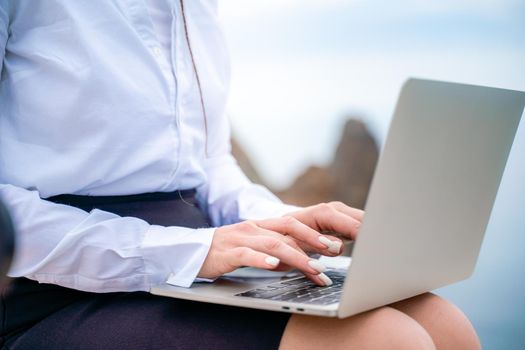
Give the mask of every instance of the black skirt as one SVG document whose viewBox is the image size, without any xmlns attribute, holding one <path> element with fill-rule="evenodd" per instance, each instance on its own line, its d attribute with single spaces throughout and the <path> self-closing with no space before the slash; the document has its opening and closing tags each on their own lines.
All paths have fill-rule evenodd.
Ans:
<svg viewBox="0 0 525 350">
<path fill-rule="evenodd" d="M 43 284 L 24 278 L 13 279 L 0 298 L 0 348 L 5 349 L 201 349 L 277 349 L 290 315 L 283 313 L 249 309 L 188 301 L 156 296 L 143 292 L 95 293 L 83 292 L 50 284 Z M 154 193 L 126 196 L 96 197 L 65 195 L 47 198 L 54 202 L 75 206 L 87 211 L 96 208 L 124 216 L 133 216 L 143 219 L 151 224 L 197 228 L 210 226 L 208 219 L 199 208 L 193 190 L 168 193 Z"/>
</svg>

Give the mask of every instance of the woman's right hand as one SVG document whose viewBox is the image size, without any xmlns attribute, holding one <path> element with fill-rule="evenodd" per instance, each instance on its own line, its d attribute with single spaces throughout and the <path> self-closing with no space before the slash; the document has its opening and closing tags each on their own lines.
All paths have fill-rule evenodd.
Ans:
<svg viewBox="0 0 525 350">
<path fill-rule="evenodd" d="M 329 256 L 335 256 L 341 253 L 342 242 L 337 238 L 327 235 L 323 235 L 291 216 L 285 216 L 280 218 L 252 221 L 246 221 L 239 223 L 220 227 L 216 229 L 209 252 L 198 275 L 201 278 L 215 278 L 243 266 L 274 270 L 284 270 L 296 267 L 315 283 L 321 286 L 330 285 L 332 281 L 322 272 L 327 268 L 317 260 L 309 258 L 306 252 L 313 252 Z"/>
</svg>

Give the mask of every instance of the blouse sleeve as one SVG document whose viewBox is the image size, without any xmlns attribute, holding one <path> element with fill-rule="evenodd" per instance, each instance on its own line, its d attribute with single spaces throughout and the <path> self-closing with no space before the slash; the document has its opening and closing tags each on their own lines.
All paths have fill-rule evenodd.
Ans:
<svg viewBox="0 0 525 350">
<path fill-rule="evenodd" d="M 194 281 L 208 253 L 214 233 L 214 228 L 195 229 L 151 225 L 140 219 L 132 217 L 121 217 L 115 214 L 95 209 L 89 213 L 74 207 L 54 203 L 41 199 L 37 191 L 31 191 L 7 184 L 0 184 L 0 196 L 12 215 L 16 233 L 16 246 L 14 260 L 9 272 L 10 277 L 26 277 L 44 283 L 51 283 L 70 288 L 92 292 L 149 291 L 152 286 L 165 283 L 168 279 L 171 284 L 187 287 Z"/>
<path fill-rule="evenodd" d="M 298 207 L 282 203 L 276 196 L 263 186 L 251 182 L 242 171 L 231 153 L 230 130 L 228 119 L 225 115 L 219 123 L 218 129 L 214 133 L 215 137 L 210 139 L 210 149 L 214 151 L 205 160 L 205 169 L 208 180 L 206 184 L 198 188 L 198 197 L 202 205 L 206 207 L 213 225 L 218 226 L 249 220 L 279 217 L 285 214 L 300 209 Z"/>
</svg>

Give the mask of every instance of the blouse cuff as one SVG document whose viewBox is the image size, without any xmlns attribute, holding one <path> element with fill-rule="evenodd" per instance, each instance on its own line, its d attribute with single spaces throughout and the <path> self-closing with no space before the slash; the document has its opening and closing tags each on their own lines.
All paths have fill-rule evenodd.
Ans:
<svg viewBox="0 0 525 350">
<path fill-rule="evenodd" d="M 150 275 L 151 286 L 166 283 L 182 287 L 190 287 L 195 280 L 207 256 L 213 237 L 216 228 L 209 228 L 193 229 L 181 227 L 166 227 L 155 225 L 151 225 L 142 243 L 141 248 L 146 268 L 146 272 Z"/>
</svg>

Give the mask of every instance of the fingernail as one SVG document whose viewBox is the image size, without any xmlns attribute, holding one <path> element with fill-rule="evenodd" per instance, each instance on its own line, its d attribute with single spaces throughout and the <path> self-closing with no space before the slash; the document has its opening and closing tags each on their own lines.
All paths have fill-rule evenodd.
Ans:
<svg viewBox="0 0 525 350">
<path fill-rule="evenodd" d="M 325 271 L 326 271 L 326 266 L 322 263 L 317 260 L 313 259 L 308 261 L 309 266 L 313 268 L 315 270 L 321 273 Z"/>
<path fill-rule="evenodd" d="M 269 256 L 265 258 L 265 262 L 270 265 L 276 267 L 280 262 L 281 261 L 277 258 L 272 256 Z"/>
<path fill-rule="evenodd" d="M 334 253 L 339 254 L 341 250 L 342 242 L 338 241 L 332 241 L 332 244 L 333 245 L 329 246 L 328 250 L 332 253 Z"/>
<path fill-rule="evenodd" d="M 331 247 L 332 243 L 332 241 L 326 237 L 324 236 L 319 236 L 319 238 L 318 238 L 320 242 L 328 247 L 328 248 Z"/>
<path fill-rule="evenodd" d="M 318 276 L 325 285 L 325 286 L 329 286 L 333 284 L 332 280 L 326 275 L 327 274 L 322 273 L 318 275 Z"/>
<path fill-rule="evenodd" d="M 327 246 L 329 251 L 332 253 L 336 253 L 338 254 L 340 252 L 342 243 L 339 241 L 333 241 L 324 236 L 319 236 L 319 241 L 323 244 Z"/>
</svg>

